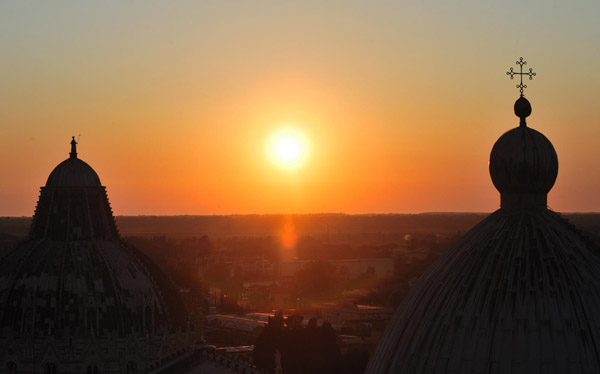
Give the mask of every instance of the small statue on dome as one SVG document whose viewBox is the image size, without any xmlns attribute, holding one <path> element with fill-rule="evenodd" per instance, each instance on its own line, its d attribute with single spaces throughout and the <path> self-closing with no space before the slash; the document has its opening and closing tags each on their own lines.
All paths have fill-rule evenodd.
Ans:
<svg viewBox="0 0 600 374">
<path fill-rule="evenodd" d="M 77 158 L 77 156 L 76 145 L 78 144 L 75 139 L 74 136 L 72 136 L 71 147 L 70 157 L 73 158 Z"/>
</svg>

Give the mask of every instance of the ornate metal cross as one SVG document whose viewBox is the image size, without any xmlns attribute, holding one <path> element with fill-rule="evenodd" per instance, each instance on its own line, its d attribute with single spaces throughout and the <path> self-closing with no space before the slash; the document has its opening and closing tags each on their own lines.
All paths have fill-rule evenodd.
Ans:
<svg viewBox="0 0 600 374">
<path fill-rule="evenodd" d="M 516 61 L 516 64 L 520 65 L 520 72 L 515 72 L 511 66 L 510 70 L 505 73 L 510 76 L 511 79 L 514 79 L 514 75 L 520 75 L 520 84 L 516 85 L 516 87 L 520 89 L 520 97 L 524 96 L 523 91 L 524 93 L 524 88 L 528 88 L 526 87 L 528 86 L 523 84 L 523 77 L 524 75 L 529 76 L 530 81 L 535 75 L 536 77 L 536 73 L 532 71 L 532 68 L 529 68 L 529 72 L 523 72 L 523 66 L 527 64 L 527 62 L 523 60 L 523 57 L 520 57 L 518 61 Z"/>
</svg>

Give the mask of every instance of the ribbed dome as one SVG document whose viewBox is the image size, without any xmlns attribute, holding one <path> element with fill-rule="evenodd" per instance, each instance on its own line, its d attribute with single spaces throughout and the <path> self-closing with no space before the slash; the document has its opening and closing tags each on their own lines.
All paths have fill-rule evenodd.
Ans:
<svg viewBox="0 0 600 374">
<path fill-rule="evenodd" d="M 501 194 L 503 208 L 528 205 L 546 207 L 546 195 L 550 191 L 556 180 L 558 172 L 558 160 L 556 152 L 551 142 L 541 133 L 525 125 L 525 118 L 531 111 L 529 103 L 522 96 L 515 105 L 515 113 L 521 116 L 521 126 L 508 131 L 499 138 L 494 145 L 490 155 L 489 170 L 493 184 Z M 529 105 L 528 110 L 522 108 Z M 518 103 L 525 100 L 526 104 Z"/>
<path fill-rule="evenodd" d="M 600 373 L 600 259 L 595 248 L 559 215 L 546 209 L 516 210 L 500 209 L 472 229 L 455 245 L 446 251 L 442 256 L 421 278 L 395 312 L 369 363 L 367 374 L 409 373 L 414 374 L 550 373 L 559 374 Z"/>
<path fill-rule="evenodd" d="M 55 168 L 50 174 L 45 185 L 48 187 L 93 187 L 101 186 L 100 180 L 96 172 L 85 162 L 77 158 L 69 158 L 59 164 Z"/>
<path fill-rule="evenodd" d="M 0 335 L 17 330 L 23 335 L 86 336 L 92 328 L 97 334 L 125 336 L 132 333 L 139 335 L 183 327 L 185 322 L 185 310 L 176 290 L 155 264 L 137 250 L 127 246 L 120 240 L 106 192 L 94 170 L 86 163 L 77 158 L 75 139 L 71 143 L 71 157 L 61 163 L 53 170 L 41 192 L 30 232 L 29 239 L 3 258 L 0 264 Z M 27 331 L 27 323 L 22 314 L 28 309 L 44 321 L 30 327 L 33 331 Z M 94 321 L 89 320 L 89 313 L 93 314 Z"/>
<path fill-rule="evenodd" d="M 502 135 L 493 147 L 490 158 L 490 173 L 494 184 L 501 194 L 501 208 L 472 229 L 457 243 L 449 249 L 428 269 L 397 309 L 368 364 L 366 374 L 481 374 L 485 373 L 506 374 L 529 373 L 577 374 L 581 373 L 600 374 L 600 259 L 597 248 L 568 222 L 546 207 L 546 196 L 557 178 L 558 164 L 556 153 L 550 141 L 541 133 L 526 127 L 525 118 L 531 112 L 522 96 L 515 106 L 515 112 L 521 119 L 521 126 Z"/>
<path fill-rule="evenodd" d="M 490 155 L 489 171 L 494 185 L 500 193 L 534 193 L 547 194 L 554 184 L 558 173 L 558 158 L 553 146 L 549 140 L 541 133 L 528 127 L 521 126 L 510 130 L 500 137 L 494 145 Z"/>
</svg>

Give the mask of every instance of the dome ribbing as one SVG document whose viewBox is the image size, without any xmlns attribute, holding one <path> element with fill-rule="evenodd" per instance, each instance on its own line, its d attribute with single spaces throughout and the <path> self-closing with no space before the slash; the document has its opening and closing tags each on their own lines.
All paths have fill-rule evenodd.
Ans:
<svg viewBox="0 0 600 374">
<path fill-rule="evenodd" d="M 503 208 L 530 206 L 546 207 L 547 194 L 554 184 L 558 173 L 558 158 L 553 146 L 549 140 L 539 132 L 524 125 L 513 129 L 502 135 L 494 145 L 490 155 L 489 172 L 494 185 L 501 194 L 501 204 Z"/>
<path fill-rule="evenodd" d="M 455 245 L 446 251 L 442 256 L 421 278 L 396 311 L 369 362 L 367 374 L 411 373 L 416 374 L 473 374 L 488 373 L 505 374 L 528 373 L 561 374 L 600 373 L 600 262 L 596 250 L 557 214 L 546 209 L 518 210 L 500 209 L 473 228 Z"/>
<path fill-rule="evenodd" d="M 85 162 L 77 158 L 69 158 L 62 162 L 52 171 L 47 180 L 46 185 L 48 187 L 94 187 L 101 186 L 100 180 L 96 172 Z"/>
</svg>

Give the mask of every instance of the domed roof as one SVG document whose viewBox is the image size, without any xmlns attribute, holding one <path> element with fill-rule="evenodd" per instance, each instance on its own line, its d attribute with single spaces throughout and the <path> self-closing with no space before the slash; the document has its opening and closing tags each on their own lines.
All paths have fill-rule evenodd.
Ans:
<svg viewBox="0 0 600 374">
<path fill-rule="evenodd" d="M 93 333 L 97 336 L 112 337 L 143 336 L 148 334 L 156 336 L 172 333 L 178 328 L 184 329 L 187 321 L 186 309 L 175 287 L 156 265 L 140 251 L 127 245 L 120 240 L 106 192 L 94 170 L 87 164 L 77 158 L 75 139 L 71 143 L 71 157 L 61 163 L 53 170 L 41 192 L 28 239 L 1 258 L 0 265 L 0 336 L 51 336 L 55 338 L 86 337 Z"/>
<path fill-rule="evenodd" d="M 596 249 L 559 215 L 546 209 L 505 210 L 501 208 L 472 229 L 457 243 L 449 249 L 425 273 L 396 310 L 368 365 L 366 374 L 416 373 L 443 373 L 466 374 L 491 373 L 505 374 L 528 373 L 600 373 L 600 259 Z"/>
<path fill-rule="evenodd" d="M 547 194 L 554 184 L 558 173 L 558 158 L 552 143 L 540 132 L 525 126 L 521 126 L 508 131 L 502 135 L 493 146 L 490 156 L 489 170 L 494 185 L 500 193 L 534 193 Z"/>
<path fill-rule="evenodd" d="M 494 145 L 490 154 L 489 171 L 493 184 L 501 194 L 501 203 L 504 208 L 530 206 L 547 207 L 547 194 L 553 186 L 556 180 L 558 172 L 558 158 L 552 143 L 541 133 L 526 126 L 525 118 L 531 113 L 531 105 L 527 99 L 520 97 L 515 104 L 515 114 L 521 118 L 520 126 L 508 131 L 499 138 Z"/>
<path fill-rule="evenodd" d="M 457 243 L 445 252 L 425 273 L 396 310 L 367 367 L 366 374 L 414 373 L 459 374 L 495 373 L 502 374 L 529 373 L 600 373 L 600 258 L 597 248 L 568 222 L 547 208 L 546 196 L 556 180 L 558 165 L 556 153 L 550 141 L 542 134 L 526 127 L 525 118 L 532 112 L 527 100 L 521 97 L 515 106 L 515 112 L 521 119 L 521 126 L 502 135 L 493 147 L 490 158 L 490 173 L 494 184 L 501 193 L 501 208 L 473 228 Z"/>
<path fill-rule="evenodd" d="M 163 335 L 185 326 L 185 308 L 175 288 L 156 266 L 140 252 L 115 241 L 106 240 L 94 241 L 89 240 L 64 242 L 47 240 L 42 242 L 30 240 L 22 244 L 2 259 L 0 265 L 0 335 L 7 335 L 40 337 L 45 336 L 83 338 L 89 335 L 123 337 L 131 335 L 142 336 L 148 334 Z"/>
<path fill-rule="evenodd" d="M 102 186 L 99 177 L 92 167 L 85 162 L 77 158 L 69 158 L 60 163 L 50 174 L 45 185 L 48 187 L 79 187 Z"/>
<path fill-rule="evenodd" d="M 71 150 L 70 157 L 56 166 L 49 176 L 46 183 L 46 187 L 84 187 L 101 186 L 100 180 L 96 172 L 85 162 L 77 158 L 76 143 L 73 136 L 71 143 Z"/>
</svg>

